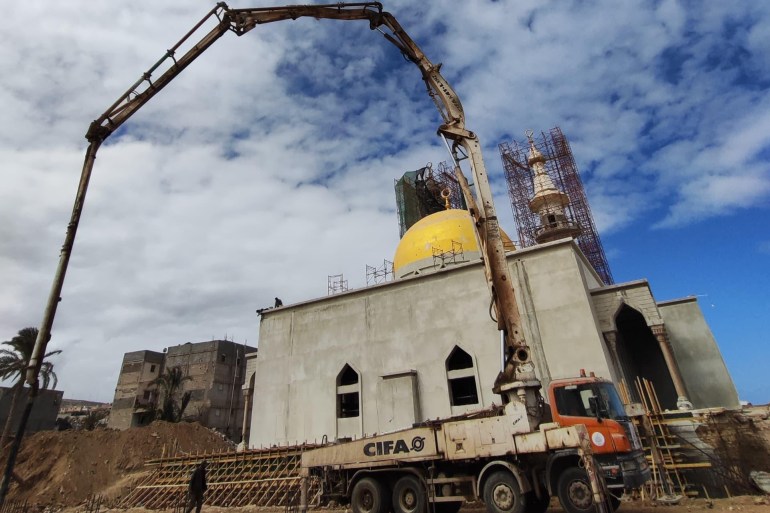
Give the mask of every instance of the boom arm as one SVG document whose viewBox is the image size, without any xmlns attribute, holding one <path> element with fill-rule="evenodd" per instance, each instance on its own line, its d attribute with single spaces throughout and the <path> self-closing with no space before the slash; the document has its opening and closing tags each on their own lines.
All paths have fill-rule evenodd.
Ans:
<svg viewBox="0 0 770 513">
<path fill-rule="evenodd" d="M 475 134 L 466 129 L 463 108 L 457 95 L 440 72 L 441 64 L 434 65 L 407 34 L 391 14 L 382 10 L 382 5 L 377 2 L 233 9 L 220 2 L 196 24 L 189 32 L 146 72 L 98 118 L 92 122 L 86 134 L 89 143 L 78 189 L 54 281 L 26 377 L 30 385 L 36 382 L 54 318 L 85 198 L 88 184 L 98 148 L 107 138 L 225 33 L 231 31 L 240 36 L 261 24 L 304 17 L 345 20 L 367 20 L 373 30 L 377 30 L 419 68 L 428 90 L 444 121 L 438 130 L 446 142 L 455 163 L 455 170 L 474 219 L 484 252 L 485 269 L 498 316 L 498 326 L 505 334 L 508 357 L 504 371 L 498 378 L 494 388 L 497 393 L 516 392 L 507 394 L 526 408 L 531 422 L 538 417 L 538 404 L 535 394 L 540 385 L 536 380 L 528 347 L 521 333 L 519 313 L 506 261 L 498 222 L 478 139 Z M 204 26 L 215 19 L 214 27 L 180 57 L 176 57 L 176 51 Z M 477 202 L 473 196 L 457 162 L 466 158 L 470 160 L 475 182 Z M 153 74 L 165 68 L 160 76 L 153 80 Z"/>
</svg>

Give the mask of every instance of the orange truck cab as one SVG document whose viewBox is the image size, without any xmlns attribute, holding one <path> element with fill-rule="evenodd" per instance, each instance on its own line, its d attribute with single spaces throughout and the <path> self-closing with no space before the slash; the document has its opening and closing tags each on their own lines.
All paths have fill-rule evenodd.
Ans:
<svg viewBox="0 0 770 513">
<path fill-rule="evenodd" d="M 579 378 L 558 379 L 551 382 L 548 388 L 549 403 L 553 420 L 563 426 L 584 424 L 589 432 L 594 456 L 602 470 L 607 485 L 614 494 L 619 494 L 624 489 L 638 488 L 650 479 L 651 471 L 645 456 L 639 435 L 621 400 L 613 382 L 592 375 L 586 376 L 583 369 Z"/>
</svg>

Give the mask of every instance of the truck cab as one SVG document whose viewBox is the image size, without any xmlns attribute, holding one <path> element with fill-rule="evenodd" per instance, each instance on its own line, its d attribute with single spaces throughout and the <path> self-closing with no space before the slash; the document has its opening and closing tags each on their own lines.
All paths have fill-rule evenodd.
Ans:
<svg viewBox="0 0 770 513">
<path fill-rule="evenodd" d="M 548 387 L 548 394 L 551 413 L 554 421 L 565 427 L 580 424 L 585 425 L 590 436 L 593 453 L 601 469 L 608 488 L 618 495 L 625 489 L 638 488 L 650 479 L 651 473 L 637 430 L 626 410 L 613 383 L 593 375 L 587 376 L 581 369 L 581 377 L 553 380 Z"/>
</svg>

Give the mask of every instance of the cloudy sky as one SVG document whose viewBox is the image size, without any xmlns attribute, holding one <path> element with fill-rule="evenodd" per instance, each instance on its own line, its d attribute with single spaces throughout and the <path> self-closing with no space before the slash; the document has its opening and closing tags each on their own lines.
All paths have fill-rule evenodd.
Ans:
<svg viewBox="0 0 770 513">
<path fill-rule="evenodd" d="M 328 275 L 343 273 L 352 288 L 365 286 L 365 266 L 391 259 L 399 237 L 392 181 L 405 171 L 447 159 L 435 132 L 440 120 L 415 67 L 366 23 L 304 19 L 259 27 L 241 38 L 229 33 L 130 120 L 100 149 L 49 347 L 64 350 L 54 361 L 65 397 L 111 401 L 123 352 L 223 337 L 258 344 L 258 309 L 280 296 L 286 304 L 326 295 Z M 647 277 L 659 301 L 697 294 L 743 400 L 770 402 L 770 388 L 763 367 L 769 358 L 770 262 L 770 4 L 763 2 L 612 1 L 548 2 L 531 0 L 480 2 L 389 2 L 385 4 L 461 94 L 469 127 L 480 135 L 504 227 L 515 233 L 496 145 L 559 125 L 570 140 L 617 283 Z M 0 19 L 4 42 L 0 49 L 0 163 L 0 338 L 8 341 L 20 328 L 39 325 L 79 180 L 88 126 L 208 11 L 214 2 L 182 0 L 118 2 L 103 0 L 57 2 L 17 1 Z M 271 2 L 237 0 L 230 7 L 268 6 Z"/>
</svg>

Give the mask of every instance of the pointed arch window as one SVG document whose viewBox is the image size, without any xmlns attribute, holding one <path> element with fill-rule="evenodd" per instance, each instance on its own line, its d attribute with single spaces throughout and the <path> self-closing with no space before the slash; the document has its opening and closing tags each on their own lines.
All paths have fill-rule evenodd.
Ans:
<svg viewBox="0 0 770 513">
<path fill-rule="evenodd" d="M 456 345 L 445 362 L 446 368 L 451 406 L 461 406 L 478 404 L 479 400 L 476 379 L 476 375 L 473 359 L 471 355 Z"/>
<path fill-rule="evenodd" d="M 358 417 L 360 414 L 360 378 L 358 373 L 350 365 L 346 364 L 338 375 L 336 381 L 337 403 L 337 418 L 347 418 Z"/>
</svg>

